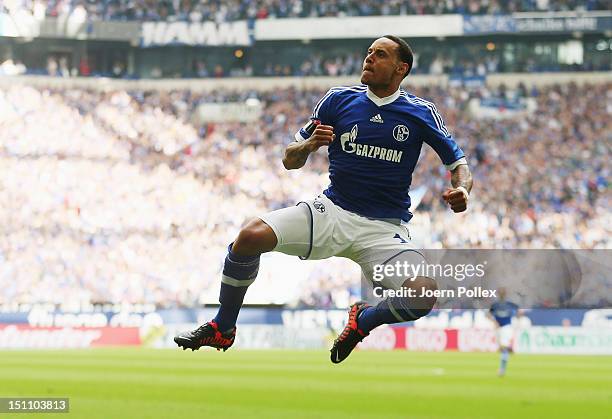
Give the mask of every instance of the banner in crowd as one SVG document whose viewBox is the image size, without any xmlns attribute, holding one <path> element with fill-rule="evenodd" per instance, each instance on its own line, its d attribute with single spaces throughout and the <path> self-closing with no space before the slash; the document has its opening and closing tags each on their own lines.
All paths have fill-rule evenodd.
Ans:
<svg viewBox="0 0 612 419">
<path fill-rule="evenodd" d="M 182 22 L 143 22 L 89 21 L 86 16 L 74 13 L 56 18 L 47 17 L 43 19 L 38 19 L 25 10 L 14 14 L 0 13 L 0 36 L 34 38 L 38 37 L 53 38 L 128 41 L 136 44 L 140 39 L 142 47 L 179 44 L 187 45 L 214 46 L 228 45 L 247 46 L 252 44 L 253 40 L 249 33 L 249 23 L 245 21 L 226 22 L 218 24 L 210 21 L 198 23 Z"/>
<path fill-rule="evenodd" d="M 425 329 L 413 327 L 399 326 L 395 327 L 383 326 L 373 331 L 363 342 L 359 347 L 363 350 L 392 350 L 397 349 L 402 350 L 436 352 L 449 351 L 472 352 L 492 352 L 498 349 L 495 329 L 477 329 L 473 328 L 461 329 Z"/>
<path fill-rule="evenodd" d="M 591 328 L 569 327 L 535 327 L 518 331 L 515 341 L 515 351 L 521 353 L 566 354 L 612 355 L 612 328 Z"/>
<path fill-rule="evenodd" d="M 233 348 L 252 349 L 322 349 L 328 347 L 336 336 L 335 332 L 331 329 L 321 327 L 302 329 L 277 325 L 240 325 Z M 153 333 L 143 339 L 143 343 L 150 347 L 163 348 L 176 348 L 176 344 L 173 339 L 178 333 L 195 328 L 193 324 L 183 324 L 181 325 L 172 325 L 163 329 L 163 333 Z"/>
<path fill-rule="evenodd" d="M 581 32 L 602 32 L 612 30 L 612 14 L 608 13 L 591 13 L 557 16 L 549 14 L 533 14 L 495 15 L 472 16 L 468 15 L 463 16 L 463 34 L 512 33 L 547 33 L 556 32 L 560 33 Z"/>
<path fill-rule="evenodd" d="M 119 327 L 103 327 L 91 328 L 81 327 L 77 328 L 65 327 L 33 327 L 26 325 L 12 325 L 0 324 L 0 349 L 42 348 L 46 349 L 59 348 L 86 348 L 104 346 L 112 346 L 141 345 L 140 330 L 136 327 L 129 327 L 125 328 Z"/>
<path fill-rule="evenodd" d="M 511 16 L 507 15 L 485 15 L 473 16 L 467 15 L 463 17 L 463 33 L 466 34 L 501 33 L 512 33 L 517 32 L 516 23 L 515 19 Z"/>
<path fill-rule="evenodd" d="M 183 331 L 193 329 L 197 322 L 164 326 L 142 327 L 34 327 L 28 325 L 0 324 L 0 349 L 48 348 L 87 348 L 105 346 L 144 346 L 160 348 L 176 348 L 173 337 Z M 448 351 L 471 352 L 494 352 L 498 350 L 496 328 L 424 328 L 404 325 L 396 326 L 383 325 L 373 331 L 360 346 L 360 350 L 399 350 L 437 352 Z M 595 355 L 612 355 L 612 327 L 542 327 L 515 327 L 514 348 L 517 353 Z M 324 349 L 329 347 L 340 329 L 319 325 L 308 328 L 279 325 L 247 325 L 242 324 L 234 346 L 245 349 Z"/>
<path fill-rule="evenodd" d="M 216 308 L 168 309 L 141 311 L 126 309 L 72 312 L 65 312 L 42 306 L 29 307 L 21 311 L 12 311 L 0 306 L 0 324 L 20 324 L 35 327 L 79 328 L 112 327 L 128 327 L 151 328 L 170 325 L 202 323 L 216 314 Z M 346 310 L 338 309 L 296 309 L 244 307 L 240 313 L 240 322 L 244 325 L 275 325 L 305 329 L 321 327 L 336 329 L 342 328 L 346 319 Z M 612 309 L 533 309 L 524 311 L 524 315 L 516 321 L 520 327 L 541 326 L 580 326 L 598 328 L 612 328 Z M 484 329 L 492 327 L 486 309 L 472 310 L 434 310 L 414 323 L 416 328 L 429 329 L 466 329 L 471 328 Z"/>
<path fill-rule="evenodd" d="M 498 120 L 518 117 L 522 115 L 526 116 L 537 109 L 537 102 L 534 98 L 529 98 L 518 100 L 509 100 L 505 98 L 488 98 L 484 99 L 476 98 L 471 98 L 468 103 L 468 112 L 476 119 L 493 119 Z"/>
<path fill-rule="evenodd" d="M 252 40 L 249 34 L 248 22 L 244 21 L 227 22 L 218 24 L 210 21 L 197 23 L 185 22 L 146 22 L 142 24 L 142 30 L 141 47 L 147 47 L 169 45 L 214 46 L 246 46 L 251 45 Z"/>
<path fill-rule="evenodd" d="M 259 41 L 290 40 L 339 39 L 369 39 L 378 38 L 381 34 L 381 28 L 393 28 L 393 32 L 396 36 L 409 37 L 461 36 L 463 31 L 461 15 L 455 14 L 448 15 L 392 16 L 381 16 L 330 18 L 294 18 L 257 20 L 255 27 L 255 39 Z"/>
<path fill-rule="evenodd" d="M 559 32 L 563 33 L 576 32 L 602 32 L 612 30 L 612 15 L 605 16 L 583 15 L 576 16 L 554 17 L 516 17 L 516 28 L 519 33 L 542 33 Z"/>
<path fill-rule="evenodd" d="M 203 103 L 198 106 L 196 116 L 198 123 L 219 122 L 255 122 L 260 118 L 263 110 L 262 104 L 256 99 L 252 99 L 245 102 L 223 103 Z"/>
<path fill-rule="evenodd" d="M 55 18 L 38 19 L 25 9 L 13 14 L 0 13 L 0 36 L 33 38 L 37 37 L 128 41 L 134 43 L 139 41 L 142 47 L 171 45 L 218 46 L 223 45 L 248 46 L 257 41 L 331 39 L 370 39 L 380 36 L 380 27 L 393 27 L 397 36 L 412 37 L 431 37 L 502 33 L 546 33 L 603 32 L 612 30 L 612 12 L 589 12 L 565 14 L 559 13 L 520 13 L 509 15 L 461 15 L 457 14 L 439 15 L 344 17 L 339 22 L 337 18 L 300 18 L 270 19 L 216 23 L 211 21 L 201 22 L 174 21 L 170 22 L 136 22 L 90 21 L 85 14 L 76 12 Z"/>
<path fill-rule="evenodd" d="M 449 77 L 449 85 L 455 87 L 463 86 L 472 88 L 475 87 L 484 87 L 486 84 L 486 80 L 487 80 L 486 76 L 466 76 L 458 74 L 450 74 Z"/>
<path fill-rule="evenodd" d="M 498 348 L 496 329 L 424 329 L 403 326 L 395 327 L 384 326 L 373 331 L 363 342 L 359 348 L 363 350 L 389 350 L 398 349 L 414 351 L 440 352 L 445 351 L 474 352 L 496 352 Z M 608 355 L 612 355 L 612 328 L 556 327 L 536 327 L 523 329 L 519 328 L 515 329 L 514 350 L 518 353 L 545 354 Z"/>
<path fill-rule="evenodd" d="M 376 350 L 380 351 L 399 350 L 434 352 L 452 351 L 465 352 L 496 352 L 499 348 L 496 328 L 484 329 L 471 328 L 463 329 L 427 329 L 405 326 L 392 326 L 384 325 L 372 331 L 359 346 L 359 350 Z M 515 328 L 514 348 L 517 353 L 546 354 L 612 355 L 612 328 L 604 329 L 576 327 L 532 327 L 527 329 Z M 330 328 L 320 327 L 305 329 L 275 325 L 246 325 L 240 327 L 240 331 L 237 335 L 235 347 L 246 349 L 328 349 L 337 335 L 337 331 Z M 193 328 L 192 323 L 165 328 L 163 334 L 158 334 L 156 338 L 148 340 L 148 346 L 163 348 L 176 348 L 173 338 L 179 332 Z"/>
</svg>

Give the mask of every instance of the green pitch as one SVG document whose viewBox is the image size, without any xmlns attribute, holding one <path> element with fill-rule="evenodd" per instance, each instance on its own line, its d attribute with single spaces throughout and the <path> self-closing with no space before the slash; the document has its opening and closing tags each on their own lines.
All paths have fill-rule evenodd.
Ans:
<svg viewBox="0 0 612 419">
<path fill-rule="evenodd" d="M 0 351 L 0 397 L 69 397 L 71 411 L 67 414 L 0 414 L 0 418 L 84 418 L 91 419 L 182 418 L 458 418 L 609 418 L 612 411 L 612 359 L 608 357 L 550 356 L 512 356 L 506 378 L 495 377 L 499 358 L 493 354 L 383 352 L 355 352 L 344 364 L 332 365 L 324 351 L 249 351 L 233 349 L 227 352 L 136 349 L 101 349 L 65 351 Z"/>
</svg>

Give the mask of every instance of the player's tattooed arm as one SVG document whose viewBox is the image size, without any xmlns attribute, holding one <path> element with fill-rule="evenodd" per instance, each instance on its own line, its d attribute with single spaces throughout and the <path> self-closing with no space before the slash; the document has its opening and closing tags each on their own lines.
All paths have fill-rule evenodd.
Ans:
<svg viewBox="0 0 612 419">
<path fill-rule="evenodd" d="M 282 161 L 284 166 L 287 170 L 298 169 L 304 166 L 308 157 L 310 153 L 304 142 L 293 142 L 288 145 L 285 151 L 285 154 Z"/>
<path fill-rule="evenodd" d="M 468 165 L 464 164 L 461 164 L 451 171 L 451 183 L 453 188 L 445 191 L 442 196 L 444 200 L 448 203 L 452 210 L 456 213 L 465 211 L 467 209 L 467 205 L 469 193 L 471 191 L 473 182 L 471 173 Z"/>
<path fill-rule="evenodd" d="M 451 183 L 453 188 L 457 188 L 461 187 L 465 188 L 468 193 L 471 192 L 473 181 L 472 177 L 471 172 L 467 164 L 461 164 L 454 169 L 451 173 Z"/>
<path fill-rule="evenodd" d="M 282 161 L 284 166 L 287 170 L 298 169 L 304 166 L 310 153 L 317 151 L 320 147 L 329 145 L 333 140 L 335 136 L 333 133 L 333 127 L 325 125 L 318 125 L 311 136 L 311 137 L 304 141 L 294 142 L 288 145 L 285 151 L 285 154 Z"/>
</svg>

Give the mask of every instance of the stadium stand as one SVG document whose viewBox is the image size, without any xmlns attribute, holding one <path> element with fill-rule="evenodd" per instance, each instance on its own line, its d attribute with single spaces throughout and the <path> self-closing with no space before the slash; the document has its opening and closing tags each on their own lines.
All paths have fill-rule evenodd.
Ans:
<svg viewBox="0 0 612 419">
<path fill-rule="evenodd" d="M 0 219 L 6 230 L 0 241 L 0 281 L 8 286 L 0 296 L 5 302 L 107 302 L 154 303 L 160 307 L 190 305 L 200 301 L 212 301 L 225 248 L 244 221 L 265 211 L 285 206 L 318 193 L 327 184 L 325 153 L 312 156 L 305 171 L 287 172 L 282 167 L 279 156 L 324 90 L 283 88 L 271 92 L 223 90 L 197 93 L 180 89 L 166 92 L 111 88 L 98 90 L 70 87 L 38 88 L 10 82 L 0 89 L 0 161 L 4 175 L 0 181 Z M 610 248 L 610 176 L 612 83 L 596 85 L 567 83 L 546 87 L 411 87 L 415 94 L 434 100 L 455 136 L 471 158 L 476 187 L 469 217 L 449 213 L 440 198 L 447 176 L 434 153 L 427 150 L 414 177 L 413 185 L 428 187 L 412 222 L 425 247 L 518 248 Z M 333 262 L 325 280 L 315 269 L 295 302 L 302 306 L 345 306 L 347 300 L 358 292 L 346 264 Z M 248 100 L 262 104 L 262 117 L 254 122 L 197 122 L 198 106 L 203 103 L 243 103 Z M 257 281 L 273 280 L 263 275 Z"/>
<path fill-rule="evenodd" d="M 199 78 L 311 76 L 342 76 L 358 74 L 369 39 L 384 28 L 410 39 L 416 53 L 412 74 L 446 74 L 460 78 L 485 77 L 490 74 L 520 72 L 574 72 L 611 71 L 612 40 L 609 35 L 612 19 L 607 2 L 603 0 L 576 1 L 572 0 L 417 0 L 359 1 L 337 0 L 318 2 L 306 0 L 283 0 L 189 1 L 109 0 L 100 2 L 76 0 L 2 0 L 0 4 L 0 75 L 28 74 L 63 77 L 80 76 L 97 76 L 134 79 L 151 78 Z M 329 18 L 340 18 L 344 24 L 328 26 Z M 321 26 L 329 28 L 323 35 L 312 29 Z"/>
<path fill-rule="evenodd" d="M 78 14 L 93 20 L 162 21 L 208 21 L 223 22 L 250 19 L 367 16 L 460 14 L 479 15 L 521 12 L 556 11 L 583 11 L 608 10 L 609 6 L 605 0 L 468 0 L 390 0 L 382 1 L 330 0 L 322 1 L 300 0 L 236 0 L 232 1 L 206 0 L 168 0 L 164 1 L 142 0 L 106 0 L 102 1 L 82 0 L 4 0 L 1 4 L 8 10 L 24 9 L 51 17 L 74 14 Z"/>
<path fill-rule="evenodd" d="M 255 71 L 250 63 L 238 68 L 226 69 L 221 65 L 215 65 L 213 69 L 204 60 L 195 59 L 191 66 L 178 73 L 172 74 L 168 77 L 201 78 L 216 78 L 253 76 L 274 77 L 345 76 L 361 74 L 363 50 L 338 54 L 316 54 L 299 62 L 291 64 L 269 63 Z M 413 69 L 412 74 L 451 75 L 455 77 L 483 77 L 488 75 L 509 72 L 555 72 L 570 71 L 577 72 L 610 71 L 612 67 L 612 62 L 608 60 L 585 59 L 581 64 L 540 64 L 530 60 L 519 63 L 511 68 L 505 68 L 501 65 L 499 57 L 492 55 L 488 57 L 477 51 L 466 54 L 464 50 L 461 58 L 454 58 L 440 54 L 421 57 Z M 97 76 L 101 75 L 86 62 L 80 63 L 79 67 L 69 68 L 65 58 L 50 56 L 44 69 L 29 69 L 22 63 L 9 58 L 0 64 L 0 75 L 37 74 L 59 77 L 84 76 Z M 108 76 L 116 78 L 131 78 L 135 76 L 125 72 L 125 65 L 119 61 Z"/>
</svg>

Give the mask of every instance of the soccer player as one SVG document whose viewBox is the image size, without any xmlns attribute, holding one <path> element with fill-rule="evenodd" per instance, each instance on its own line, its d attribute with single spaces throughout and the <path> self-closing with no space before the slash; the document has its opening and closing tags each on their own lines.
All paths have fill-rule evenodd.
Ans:
<svg viewBox="0 0 612 419">
<path fill-rule="evenodd" d="M 509 356 L 512 351 L 512 347 L 514 338 L 514 330 L 511 324 L 513 317 L 520 314 L 517 305 L 511 302 L 506 299 L 506 292 L 505 288 L 499 288 L 499 299 L 493 303 L 490 308 L 489 313 L 497 325 L 497 336 L 499 348 L 501 354 L 500 359 L 500 366 L 498 372 L 498 376 L 502 377 L 505 375 Z"/>
<path fill-rule="evenodd" d="M 265 214 L 249 222 L 229 246 L 222 274 L 219 311 L 215 318 L 195 330 L 178 335 L 174 340 L 180 347 L 197 349 L 203 345 L 225 350 L 233 344 L 236 331 L 235 324 L 248 286 L 256 280 L 261 253 L 276 251 L 306 259 L 324 259 L 334 256 L 347 257 L 359 264 L 366 277 L 371 279 L 375 267 L 388 261 L 420 256 L 411 246 L 406 223 L 411 219 L 409 189 L 413 173 L 424 141 L 433 148 L 451 174 L 451 186 L 441 195 L 454 212 L 466 211 L 472 181 L 466 158 L 446 128 L 434 104 L 401 90 L 400 85 L 412 68 L 413 54 L 409 44 L 397 37 L 388 35 L 373 41 L 363 62 L 362 85 L 332 88 L 317 102 L 309 122 L 295 134 L 295 141 L 287 146 L 282 162 L 287 170 L 299 169 L 305 165 L 309 155 L 324 146 L 328 146 L 330 186 L 315 199 Z M 429 313 L 435 302 L 435 298 L 413 298 L 393 296 L 385 299 L 373 306 L 361 301 L 350 306 L 348 323 L 331 348 L 331 362 L 338 363 L 345 359 L 360 341 L 379 325 L 415 320 Z M 401 281 L 381 280 L 381 287 L 396 289 L 402 286 L 416 291 L 437 289 L 435 282 L 428 277 L 412 277 Z"/>
</svg>

